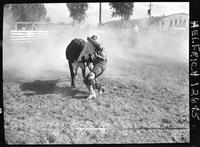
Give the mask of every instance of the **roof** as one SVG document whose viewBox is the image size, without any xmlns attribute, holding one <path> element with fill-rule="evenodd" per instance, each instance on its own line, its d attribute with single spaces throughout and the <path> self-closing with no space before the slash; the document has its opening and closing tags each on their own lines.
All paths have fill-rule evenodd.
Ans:
<svg viewBox="0 0 200 147">
<path fill-rule="evenodd" d="M 152 24 L 156 23 L 164 18 L 170 17 L 174 15 L 186 15 L 190 16 L 188 14 L 184 13 L 174 13 L 176 14 L 172 14 L 165 16 L 152 17 L 150 21 L 150 24 Z"/>
<path fill-rule="evenodd" d="M 179 14 L 184 15 L 188 15 L 189 17 L 189 14 L 183 13 L 174 13 L 176 14 L 172 14 L 165 16 L 161 17 L 164 18 L 165 18 L 175 15 L 181 15 Z"/>
</svg>

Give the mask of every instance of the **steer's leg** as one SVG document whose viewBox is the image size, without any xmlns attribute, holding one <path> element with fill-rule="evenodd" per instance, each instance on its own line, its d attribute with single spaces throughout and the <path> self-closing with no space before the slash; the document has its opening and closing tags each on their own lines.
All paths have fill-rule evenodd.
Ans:
<svg viewBox="0 0 200 147">
<path fill-rule="evenodd" d="M 78 79 L 77 75 L 78 69 L 80 66 L 79 62 L 78 64 L 74 64 L 75 69 L 74 70 L 75 76 L 74 74 L 74 79 L 77 80 Z"/>
<path fill-rule="evenodd" d="M 74 80 L 75 76 L 73 67 L 71 62 L 69 60 L 68 62 L 70 70 L 71 78 L 71 88 L 75 88 L 76 86 Z"/>
<path fill-rule="evenodd" d="M 84 61 L 81 65 L 81 67 L 83 79 L 85 79 L 86 75 L 86 65 Z"/>
</svg>

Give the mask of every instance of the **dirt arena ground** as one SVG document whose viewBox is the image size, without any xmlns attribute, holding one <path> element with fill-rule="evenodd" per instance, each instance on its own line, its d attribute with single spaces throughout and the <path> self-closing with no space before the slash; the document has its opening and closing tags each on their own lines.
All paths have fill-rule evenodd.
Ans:
<svg viewBox="0 0 200 147">
<path fill-rule="evenodd" d="M 80 70 L 76 89 L 70 89 L 70 76 L 66 60 L 64 58 L 64 54 L 65 48 L 62 48 L 63 56 L 63 60 L 55 63 L 51 68 L 35 68 L 35 64 L 39 64 L 39 60 L 43 61 L 59 58 L 58 56 L 54 58 L 49 59 L 49 52 L 46 59 L 43 55 L 40 59 L 30 58 L 33 54 L 31 46 L 28 53 L 21 54 L 20 48 L 16 51 L 14 47 L 4 47 L 3 92 L 4 115 L 5 133 L 5 139 L 8 144 L 84 144 L 103 143 L 107 144 L 114 143 L 189 143 L 189 93 L 188 88 L 189 84 L 188 77 L 188 60 L 175 60 L 181 56 L 180 52 L 171 54 L 174 58 L 167 56 L 159 56 L 150 53 L 157 50 L 145 52 L 145 49 L 150 45 L 143 40 L 133 47 L 129 45 L 118 46 L 113 49 L 122 48 L 117 56 L 113 50 L 114 58 L 108 58 L 108 66 L 103 76 L 98 79 L 107 89 L 106 93 L 101 95 L 97 93 L 97 98 L 92 100 L 86 100 L 88 92 L 82 81 Z M 176 43 L 172 44 L 165 44 L 156 41 L 149 43 L 158 46 L 162 46 L 166 49 L 177 50 Z M 27 76 L 29 70 L 33 73 L 41 69 L 45 69 L 35 76 Z M 61 68 L 55 68 L 61 61 L 63 65 Z M 110 42 L 105 44 L 107 51 Z M 140 51 L 132 49 L 140 47 Z M 165 54 L 172 51 L 168 50 L 163 54 Z M 140 45 L 145 42 L 146 46 Z M 42 51 L 37 51 L 42 55 Z M 17 56 L 17 52 L 22 56 Z M 50 65 L 43 64 L 45 67 Z M 19 69 L 25 68 L 24 71 Z M 108 55 L 112 53 L 108 51 Z M 14 49 L 15 51 L 11 54 Z"/>
</svg>

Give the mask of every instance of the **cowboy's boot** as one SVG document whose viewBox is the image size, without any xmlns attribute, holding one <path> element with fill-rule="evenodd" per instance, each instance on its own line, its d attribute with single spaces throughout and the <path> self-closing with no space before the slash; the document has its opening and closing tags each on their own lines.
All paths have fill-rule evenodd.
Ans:
<svg viewBox="0 0 200 147">
<path fill-rule="evenodd" d="M 96 82 L 95 85 L 95 89 L 97 89 L 98 90 L 100 94 L 105 93 L 106 89 L 105 87 L 100 84 Z"/>
<path fill-rule="evenodd" d="M 99 89 L 100 94 L 105 93 L 106 92 L 106 88 L 105 87 L 101 85 L 100 90 Z"/>
</svg>

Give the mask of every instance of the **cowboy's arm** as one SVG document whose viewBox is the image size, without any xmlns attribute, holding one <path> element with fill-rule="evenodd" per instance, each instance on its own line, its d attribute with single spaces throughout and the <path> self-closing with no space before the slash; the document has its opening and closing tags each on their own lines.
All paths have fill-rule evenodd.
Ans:
<svg viewBox="0 0 200 147">
<path fill-rule="evenodd" d="M 106 56 L 105 52 L 101 52 L 99 56 L 96 52 L 95 55 L 96 56 L 94 57 L 99 58 L 103 60 L 107 59 L 106 58 Z"/>
</svg>

